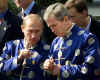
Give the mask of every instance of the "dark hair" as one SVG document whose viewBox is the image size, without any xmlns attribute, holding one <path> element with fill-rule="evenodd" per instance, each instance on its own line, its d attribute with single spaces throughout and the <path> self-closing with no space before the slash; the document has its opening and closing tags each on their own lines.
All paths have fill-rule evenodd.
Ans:
<svg viewBox="0 0 100 80">
<path fill-rule="evenodd" d="M 88 11 L 87 3 L 86 0 L 70 0 L 72 1 L 69 0 L 69 3 L 72 3 L 72 6 L 71 7 L 67 7 L 67 9 L 69 9 L 73 7 L 75 7 L 78 12 L 82 12 L 84 10 Z"/>
</svg>

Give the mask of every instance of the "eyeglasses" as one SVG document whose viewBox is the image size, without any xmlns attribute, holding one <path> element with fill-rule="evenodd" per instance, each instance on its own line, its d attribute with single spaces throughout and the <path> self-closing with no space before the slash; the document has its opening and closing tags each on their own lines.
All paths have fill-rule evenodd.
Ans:
<svg viewBox="0 0 100 80">
<path fill-rule="evenodd" d="M 77 18 L 81 18 L 81 16 L 69 16 L 70 19 Z"/>
</svg>

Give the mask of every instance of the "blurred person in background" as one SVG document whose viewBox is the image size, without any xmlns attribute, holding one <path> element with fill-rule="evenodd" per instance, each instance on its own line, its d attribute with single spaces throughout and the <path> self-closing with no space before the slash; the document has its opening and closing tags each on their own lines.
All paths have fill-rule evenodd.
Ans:
<svg viewBox="0 0 100 80">
<path fill-rule="evenodd" d="M 99 41 L 99 46 L 100 44 L 100 22 L 98 21 L 90 15 L 88 15 L 88 9 L 86 0 L 67 0 L 65 4 L 66 9 L 68 10 L 68 14 L 70 17 L 72 22 L 76 23 L 77 25 L 85 29 L 86 30 L 87 30 L 96 35 Z"/>
<path fill-rule="evenodd" d="M 4 47 L 5 42 L 12 40 L 19 39 L 23 38 L 23 33 L 22 33 L 20 25 L 21 25 L 22 19 L 10 12 L 8 8 L 8 1 L 10 0 L 0 0 L 0 34 L 1 32 L 0 39 L 0 54 L 2 52 L 2 48 Z"/>
<path fill-rule="evenodd" d="M 19 14 L 19 16 L 24 17 L 30 14 L 30 13 L 39 14 L 40 13 L 40 9 L 38 5 L 36 4 L 34 0 L 14 0 L 14 2 L 18 8 L 19 7 L 23 9 L 22 10 Z"/>
<path fill-rule="evenodd" d="M 12 40 L 19 39 L 23 38 L 23 34 L 20 27 L 22 20 L 22 19 L 10 12 L 8 8 L 8 4 L 9 0 L 0 0 L 0 55 L 1 55 L 3 48 L 6 42 Z M 7 79 L 10 80 L 6 77 L 5 72 L 4 75 L 2 75 L 3 73 L 1 74 L 0 72 L 0 80 L 5 80 Z M 1 62 L 1 57 L 0 60 Z"/>
</svg>

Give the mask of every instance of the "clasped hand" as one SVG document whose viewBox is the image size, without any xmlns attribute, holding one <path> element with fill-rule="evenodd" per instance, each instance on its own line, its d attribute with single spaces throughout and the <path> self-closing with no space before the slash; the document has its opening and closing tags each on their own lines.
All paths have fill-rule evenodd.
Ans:
<svg viewBox="0 0 100 80">
<path fill-rule="evenodd" d="M 53 75 L 59 76 L 60 74 L 60 69 L 61 65 L 57 65 L 54 63 L 54 59 L 52 58 L 45 60 L 45 61 L 43 65 L 44 70 L 51 72 L 52 76 Z"/>
<path fill-rule="evenodd" d="M 19 51 L 19 54 L 18 59 L 27 59 L 31 57 L 32 53 L 30 50 L 26 49 L 23 49 Z"/>
</svg>

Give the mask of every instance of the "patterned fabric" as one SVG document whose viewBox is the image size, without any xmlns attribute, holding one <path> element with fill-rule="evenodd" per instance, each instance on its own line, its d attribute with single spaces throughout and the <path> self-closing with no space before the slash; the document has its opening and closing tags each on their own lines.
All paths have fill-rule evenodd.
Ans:
<svg viewBox="0 0 100 80">
<path fill-rule="evenodd" d="M 54 60 L 55 60 L 55 64 L 60 64 L 62 65 L 60 71 L 60 80 L 95 80 L 97 79 L 97 75 L 96 74 L 98 70 L 100 67 L 100 53 L 97 51 L 99 50 L 98 41 L 96 38 L 96 36 L 91 33 L 89 33 L 89 32 L 82 29 L 75 25 L 68 34 L 64 38 L 60 37 L 58 37 L 54 40 L 52 44 L 50 53 L 52 53 L 51 56 L 53 56 Z"/>
<path fill-rule="evenodd" d="M 7 75 L 10 76 L 11 76 L 11 80 L 44 80 L 45 72 L 43 70 L 42 65 L 44 61 L 47 57 L 49 48 L 50 47 L 43 42 L 44 41 L 39 41 L 37 45 L 32 49 L 31 50 L 32 54 L 33 53 L 31 57 L 30 58 L 26 60 L 26 66 L 25 64 L 24 69 L 22 65 L 22 64 L 24 60 L 21 61 L 19 65 L 17 62 L 17 59 L 19 51 L 23 49 L 24 49 L 24 40 L 22 39 L 20 40 L 11 41 L 7 43 L 6 42 L 4 49 L 3 47 L 3 52 L 0 58 L 0 71 L 3 72 L 7 72 Z"/>
</svg>

